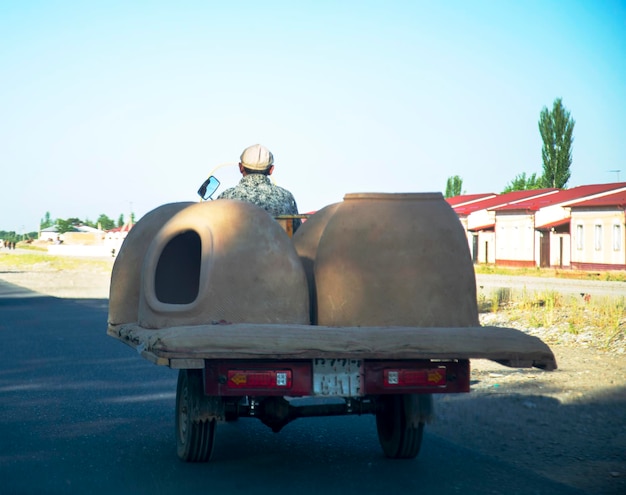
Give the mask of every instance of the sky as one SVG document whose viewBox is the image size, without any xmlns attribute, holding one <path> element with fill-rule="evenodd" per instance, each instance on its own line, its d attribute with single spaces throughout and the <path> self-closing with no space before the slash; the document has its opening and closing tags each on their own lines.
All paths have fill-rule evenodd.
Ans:
<svg viewBox="0 0 626 495">
<path fill-rule="evenodd" d="M 353 192 L 444 192 L 448 177 L 460 175 L 465 193 L 500 192 L 518 173 L 542 173 L 541 145 L 538 123 L 540 112 L 560 97 L 575 121 L 570 186 L 626 180 L 626 0 L 449 1 L 209 1 L 70 1 L 0 0 L 0 231 L 35 232 L 48 211 L 52 219 L 75 217 L 94 221 L 103 213 L 113 219 L 134 212 L 136 219 L 164 203 L 199 200 L 196 189 L 217 166 L 237 162 L 244 148 L 258 142 L 270 148 L 275 158 L 274 181 L 294 194 L 301 212 L 317 210 Z M 223 166 L 215 172 L 223 190 L 240 179 L 235 166 Z"/>
</svg>

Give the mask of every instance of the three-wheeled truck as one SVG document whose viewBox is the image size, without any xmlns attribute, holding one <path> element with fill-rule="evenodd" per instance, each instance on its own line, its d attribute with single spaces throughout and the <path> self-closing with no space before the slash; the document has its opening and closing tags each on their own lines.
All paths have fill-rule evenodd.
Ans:
<svg viewBox="0 0 626 495">
<path fill-rule="evenodd" d="M 274 219 L 259 207 L 239 201 L 227 200 L 162 205 L 143 217 L 128 234 L 114 265 L 111 282 L 108 334 L 131 346 L 151 362 L 179 370 L 176 398 L 175 428 L 178 457 L 186 461 L 209 461 L 218 422 L 256 417 L 277 433 L 293 419 L 316 416 L 374 414 L 381 450 L 390 458 L 414 458 L 419 452 L 425 423 L 433 419 L 433 394 L 470 392 L 470 358 L 485 358 L 513 367 L 537 367 L 548 371 L 557 368 L 553 353 L 540 339 L 511 328 L 479 326 L 475 277 L 466 235 L 457 217 L 439 193 L 356 193 L 311 215 L 291 238 L 279 223 L 290 225 L 290 218 Z"/>
</svg>

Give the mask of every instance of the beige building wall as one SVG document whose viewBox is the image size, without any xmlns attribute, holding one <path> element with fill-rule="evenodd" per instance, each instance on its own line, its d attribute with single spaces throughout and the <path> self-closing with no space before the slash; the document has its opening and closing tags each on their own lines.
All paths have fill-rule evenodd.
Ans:
<svg viewBox="0 0 626 495">
<path fill-rule="evenodd" d="M 495 237 L 496 259 L 496 264 L 515 266 L 535 266 L 538 262 L 535 253 L 538 253 L 538 236 L 535 235 L 534 224 L 534 216 L 531 214 L 509 213 L 498 213 L 496 216 Z"/>
<path fill-rule="evenodd" d="M 597 209 L 587 211 L 573 208 L 571 216 L 571 235 L 572 239 L 571 252 L 571 258 L 572 266 L 585 269 L 618 268 L 626 269 L 626 248 L 625 217 L 624 210 L 612 209 L 603 210 Z"/>
</svg>

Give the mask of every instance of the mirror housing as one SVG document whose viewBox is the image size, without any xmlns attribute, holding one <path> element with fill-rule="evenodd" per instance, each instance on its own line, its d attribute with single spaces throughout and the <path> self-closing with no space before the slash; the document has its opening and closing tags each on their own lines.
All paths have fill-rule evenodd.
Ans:
<svg viewBox="0 0 626 495">
<path fill-rule="evenodd" d="M 199 196 L 204 200 L 211 199 L 212 196 L 218 188 L 220 184 L 219 180 L 215 176 L 211 176 L 205 180 L 198 190 Z"/>
</svg>

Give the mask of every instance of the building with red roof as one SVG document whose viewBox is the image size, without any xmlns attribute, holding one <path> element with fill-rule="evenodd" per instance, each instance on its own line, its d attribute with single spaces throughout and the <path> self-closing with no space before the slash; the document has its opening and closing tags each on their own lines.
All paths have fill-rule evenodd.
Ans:
<svg viewBox="0 0 626 495">
<path fill-rule="evenodd" d="M 565 190 L 549 189 L 518 191 L 500 195 L 465 195 L 447 200 L 457 214 L 467 233 L 469 246 L 475 263 L 492 263 L 509 266 L 519 266 L 566 267 L 600 269 L 626 269 L 625 248 L 625 227 L 624 206 L 626 202 L 626 181 L 616 183 L 584 185 Z"/>
<path fill-rule="evenodd" d="M 495 197 L 497 195 L 494 193 L 483 193 L 481 194 L 460 195 L 450 198 L 445 199 L 451 207 L 458 207 L 467 205 L 476 202 Z"/>
<path fill-rule="evenodd" d="M 475 263 L 495 263 L 495 241 L 494 237 L 495 219 L 494 209 L 500 207 L 533 198 L 556 193 L 559 189 L 548 189 L 516 191 L 497 195 L 484 195 L 469 201 L 457 201 L 454 197 L 447 200 L 457 214 L 467 234 L 472 257 Z"/>
<path fill-rule="evenodd" d="M 533 198 L 496 208 L 496 264 L 514 266 L 568 267 L 571 263 L 571 243 L 570 220 L 571 210 L 570 205 L 579 201 L 596 199 L 614 192 L 626 190 L 626 183 L 609 183 L 578 186 L 570 189 L 560 190 L 553 194 Z"/>
</svg>

